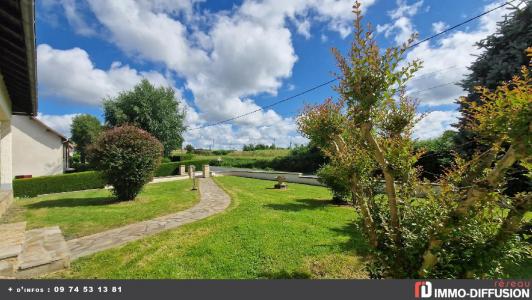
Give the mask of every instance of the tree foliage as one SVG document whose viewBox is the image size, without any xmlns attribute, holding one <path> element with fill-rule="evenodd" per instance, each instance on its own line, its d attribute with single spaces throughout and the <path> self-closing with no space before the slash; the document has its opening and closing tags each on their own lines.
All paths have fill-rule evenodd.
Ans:
<svg viewBox="0 0 532 300">
<path fill-rule="evenodd" d="M 261 150 L 276 149 L 276 146 L 273 144 L 269 146 L 264 144 L 260 144 L 252 144 L 244 145 L 242 151 L 250 151 Z"/>
<path fill-rule="evenodd" d="M 473 104 L 468 107 L 467 129 L 471 131 L 487 149 L 481 152 L 477 152 L 469 159 L 457 158 L 455 165 L 441 181 L 441 194 L 431 193 L 431 197 L 441 203 L 440 208 L 443 213 L 435 221 L 436 226 L 432 228 L 427 249 L 424 253 L 422 266 L 419 271 L 419 276 L 442 277 L 450 274 L 467 277 L 501 276 L 503 263 L 518 262 L 523 256 L 530 255 L 522 236 L 517 234 L 524 225 L 524 214 L 532 209 L 532 193 L 527 192 L 509 196 L 502 192 L 506 184 L 505 173 L 516 163 L 520 163 L 527 168 L 527 177 L 531 177 L 532 163 L 532 82 L 528 65 L 521 68 L 521 74 L 513 77 L 511 81 L 505 82 L 493 90 L 480 86 L 475 88 L 483 104 L 479 105 Z M 532 57 L 532 47 L 527 52 Z M 459 101 L 467 101 L 465 97 Z"/>
<path fill-rule="evenodd" d="M 91 115 L 85 114 L 81 114 L 73 118 L 71 126 L 71 131 L 72 135 L 71 139 L 76 145 L 76 150 L 80 155 L 80 160 L 83 165 L 86 161 L 86 155 L 87 147 L 93 143 L 102 131 L 102 127 L 99 120 L 95 117 Z"/>
<path fill-rule="evenodd" d="M 431 181 L 435 181 L 445 173 L 445 170 L 452 166 L 454 160 L 454 156 L 456 152 L 456 144 L 455 144 L 457 133 L 456 131 L 447 130 L 440 136 L 436 138 L 426 140 L 416 141 L 414 145 L 415 150 L 423 152 L 416 163 L 416 166 L 420 168 L 422 178 L 427 179 Z"/>
<path fill-rule="evenodd" d="M 361 226 L 371 249 L 369 269 L 373 277 L 415 278 L 422 277 L 456 278 L 473 277 L 494 277 L 501 276 L 503 264 L 521 259 L 526 252 L 522 237 L 517 233 L 523 225 L 523 214 L 531 209 L 531 194 L 521 193 L 511 197 L 501 193 L 505 183 L 504 174 L 515 163 L 520 162 L 530 169 L 531 97 L 529 73 L 527 67 L 522 67 L 522 74 L 492 91 L 486 88 L 476 88 L 481 100 L 489 105 L 472 105 L 468 107 L 467 129 L 481 138 L 487 149 L 468 159 L 456 156 L 451 167 L 439 179 L 437 189 L 419 180 L 420 171 L 415 165 L 423 151 L 416 151 L 411 136 L 413 127 L 416 122 L 416 102 L 405 95 L 405 84 L 421 66 L 419 61 L 403 62 L 404 54 L 412 40 L 402 46 L 383 50 L 378 48 L 371 31 L 362 27 L 360 5 L 357 1 L 353 9 L 356 15 L 354 40 L 346 57 L 334 50 L 340 71 L 337 100 L 328 99 L 322 104 L 307 107 L 297 121 L 300 132 L 317 145 L 330 161 L 323 171 L 338 177 L 345 193 L 346 188 L 360 216 Z"/>
<path fill-rule="evenodd" d="M 117 97 L 104 100 L 104 113 L 106 125 L 113 127 L 128 124 L 138 127 L 148 132 L 154 136 L 163 144 L 165 157 L 169 155 L 171 151 L 182 147 L 183 138 L 182 135 L 185 129 L 184 122 L 185 112 L 181 106 L 180 102 L 176 99 L 174 90 L 170 87 L 166 88 L 162 87 L 156 88 L 148 81 L 144 79 L 136 86 L 132 90 L 120 93 Z"/>
<path fill-rule="evenodd" d="M 511 13 L 499 24 L 496 32 L 478 43 L 477 46 L 484 51 L 469 68 L 471 72 L 467 76 L 462 82 L 461 85 L 468 93 L 467 97 L 458 103 L 463 116 L 458 125 L 459 131 L 459 135 L 457 138 L 457 145 L 463 145 L 459 149 L 463 154 L 471 155 L 477 149 L 481 149 L 478 144 L 474 142 L 474 137 L 471 131 L 467 129 L 468 120 L 469 106 L 473 103 L 478 105 L 484 103 L 475 87 L 480 86 L 493 90 L 503 82 L 511 80 L 514 75 L 519 74 L 522 66 L 529 64 L 525 51 L 530 45 L 530 41 L 532 41 L 532 2 L 525 0 L 522 8 L 513 7 Z"/>
<path fill-rule="evenodd" d="M 344 58 L 338 50 L 333 49 L 340 71 L 337 75 L 340 83 L 336 88 L 340 98 L 337 102 L 329 99 L 320 105 L 307 107 L 298 121 L 299 131 L 319 147 L 330 160 L 330 165 L 343 182 L 347 182 L 352 196 L 362 217 L 364 231 L 375 254 L 384 270 L 378 273 L 384 276 L 404 277 L 407 272 L 405 258 L 405 238 L 401 223 L 402 215 L 400 207 L 410 195 L 417 177 L 417 171 L 414 165 L 418 156 L 413 155 L 412 129 L 416 121 L 416 102 L 405 95 L 406 83 L 422 65 L 419 61 L 404 62 L 404 53 L 413 41 L 413 37 L 404 45 L 387 49 L 383 51 L 378 47 L 370 28 L 365 29 L 362 24 L 360 5 L 357 1 L 354 6 L 355 20 L 354 40 L 348 55 Z M 382 181 L 384 181 L 385 202 L 376 201 Z"/>
<path fill-rule="evenodd" d="M 154 137 L 147 132 L 134 126 L 125 125 L 118 127 L 114 127 L 102 133 L 95 143 L 90 149 L 90 160 L 103 175 L 107 183 L 113 186 L 113 192 L 119 200 L 133 200 L 141 190 L 143 186 L 151 180 L 161 161 L 163 150 L 162 144 Z"/>
</svg>

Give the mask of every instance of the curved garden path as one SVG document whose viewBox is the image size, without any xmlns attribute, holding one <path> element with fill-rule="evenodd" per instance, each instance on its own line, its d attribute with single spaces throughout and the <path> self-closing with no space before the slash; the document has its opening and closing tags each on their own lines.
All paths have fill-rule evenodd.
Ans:
<svg viewBox="0 0 532 300">
<path fill-rule="evenodd" d="M 209 178 L 199 178 L 200 202 L 189 209 L 172 214 L 110 230 L 79 238 L 67 241 L 68 246 L 70 250 L 72 260 L 101 251 L 123 245 L 129 242 L 133 241 L 190 223 L 224 211 L 229 205 L 231 201 L 229 196 Z"/>
</svg>

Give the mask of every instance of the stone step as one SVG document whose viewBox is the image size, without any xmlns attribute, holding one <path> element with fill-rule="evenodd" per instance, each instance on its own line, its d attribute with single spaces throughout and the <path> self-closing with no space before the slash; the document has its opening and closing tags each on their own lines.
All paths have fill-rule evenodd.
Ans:
<svg viewBox="0 0 532 300">
<path fill-rule="evenodd" d="M 22 252 L 18 255 L 17 269 L 15 275 L 18 278 L 30 278 L 69 267 L 70 263 L 70 252 L 61 230 L 57 225 L 53 227 L 41 228 L 27 231 L 25 241 Z"/>
<path fill-rule="evenodd" d="M 17 266 L 17 258 L 9 258 L 0 261 L 0 279 L 7 279 L 14 278 L 15 274 L 14 276 Z"/>
<path fill-rule="evenodd" d="M 12 203 L 13 201 L 13 192 L 10 190 L 0 190 L 0 217 L 4 214 Z"/>
<path fill-rule="evenodd" d="M 26 222 L 20 222 L 18 223 L 14 223 L 4 224 L 0 225 L 0 261 L 5 259 L 16 258 L 22 251 L 25 240 L 25 236 Z"/>
</svg>

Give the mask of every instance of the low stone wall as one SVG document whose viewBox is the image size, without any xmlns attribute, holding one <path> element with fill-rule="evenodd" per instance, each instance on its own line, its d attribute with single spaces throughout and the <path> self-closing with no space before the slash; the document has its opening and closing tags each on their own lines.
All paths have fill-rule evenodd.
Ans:
<svg viewBox="0 0 532 300">
<path fill-rule="evenodd" d="M 12 191 L 0 191 L 0 217 L 2 216 L 9 207 L 11 204 L 13 200 L 13 195 Z"/>
<path fill-rule="evenodd" d="M 326 186 L 319 182 L 317 175 L 304 175 L 301 173 L 288 172 L 274 171 L 252 170 L 223 167 L 216 167 L 212 166 L 211 169 L 216 174 L 227 175 L 266 180 L 277 181 L 277 176 L 283 176 L 286 178 L 286 182 L 291 183 L 296 183 L 319 186 Z M 416 197 L 426 197 L 427 193 L 424 189 L 427 188 L 431 189 L 439 193 L 441 189 L 439 185 L 434 183 L 429 183 L 421 185 L 423 186 L 416 191 Z M 384 181 L 382 181 L 382 193 L 384 193 Z"/>
<path fill-rule="evenodd" d="M 291 183 L 298 183 L 310 185 L 322 186 L 324 185 L 317 181 L 317 176 L 307 175 L 302 175 L 302 173 L 287 172 L 273 171 L 251 170 L 247 170 L 232 168 L 215 167 L 211 167 L 212 171 L 216 174 L 229 175 L 241 177 L 252 178 L 266 180 L 276 181 L 277 176 L 282 176 L 286 178 L 286 182 Z"/>
</svg>

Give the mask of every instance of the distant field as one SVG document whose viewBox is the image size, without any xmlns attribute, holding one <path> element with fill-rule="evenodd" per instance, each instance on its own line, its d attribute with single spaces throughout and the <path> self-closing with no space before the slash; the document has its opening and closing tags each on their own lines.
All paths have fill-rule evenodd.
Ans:
<svg viewBox="0 0 532 300">
<path fill-rule="evenodd" d="M 225 155 L 200 155 L 194 154 L 193 159 L 197 160 L 205 159 L 212 160 L 217 159 L 220 157 L 224 158 L 225 157 L 237 158 L 260 159 L 272 159 L 278 157 L 286 156 L 290 153 L 291 149 L 277 149 L 273 150 L 266 150 L 244 151 L 235 151 Z"/>
<path fill-rule="evenodd" d="M 264 150 L 246 151 L 236 151 L 228 154 L 227 156 L 240 157 L 276 157 L 285 156 L 289 154 L 291 150 L 289 149 L 272 149 L 268 150 Z"/>
</svg>

